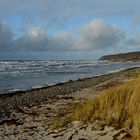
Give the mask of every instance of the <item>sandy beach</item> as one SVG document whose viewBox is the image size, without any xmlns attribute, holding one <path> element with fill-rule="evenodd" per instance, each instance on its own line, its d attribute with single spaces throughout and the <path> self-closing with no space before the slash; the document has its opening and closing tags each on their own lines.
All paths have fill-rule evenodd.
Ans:
<svg viewBox="0 0 140 140">
<path fill-rule="evenodd" d="M 71 113 L 72 109 L 77 103 L 86 101 L 87 99 L 92 98 L 99 95 L 102 90 L 119 85 L 119 84 L 127 82 L 133 80 L 134 77 L 140 73 L 140 68 L 132 68 L 118 72 L 90 78 L 80 79 L 76 81 L 71 81 L 64 83 L 60 83 L 52 86 L 36 89 L 25 91 L 20 92 L 20 91 L 7 94 L 0 95 L 0 140 L 27 140 L 31 139 L 36 140 L 40 139 L 41 140 L 119 140 L 124 138 L 128 135 L 123 129 L 115 130 L 115 128 L 111 126 L 107 126 L 101 127 L 97 121 L 92 124 L 81 124 L 81 122 L 76 121 L 66 124 L 66 126 L 62 128 L 56 129 L 53 128 L 53 123 L 56 118 L 65 116 L 69 113 Z"/>
</svg>

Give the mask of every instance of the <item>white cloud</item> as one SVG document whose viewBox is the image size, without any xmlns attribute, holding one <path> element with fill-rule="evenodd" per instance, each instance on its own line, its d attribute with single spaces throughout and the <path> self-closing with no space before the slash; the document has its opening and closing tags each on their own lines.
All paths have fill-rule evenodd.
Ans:
<svg viewBox="0 0 140 140">
<path fill-rule="evenodd" d="M 140 39 L 137 35 L 133 35 L 132 37 L 127 38 L 126 35 L 127 35 L 125 31 L 119 27 L 115 25 L 109 24 L 105 22 L 102 20 L 97 19 L 82 27 L 80 27 L 76 35 L 72 37 L 68 33 L 64 32 L 50 36 L 47 32 L 46 28 L 36 27 L 32 26 L 28 28 L 27 29 L 23 36 L 19 37 L 20 38 L 13 39 L 12 35 L 12 31 L 8 25 L 4 23 L 0 23 L 0 52 L 1 56 L 13 55 L 14 57 L 19 56 L 22 58 L 23 55 L 28 57 L 44 54 L 53 54 L 57 55 L 57 53 L 61 54 L 65 52 L 72 54 L 73 53 L 79 52 L 84 53 L 92 51 L 93 52 L 105 50 L 104 52 L 108 52 L 107 51 L 111 52 L 115 50 L 117 51 L 119 50 L 124 51 L 135 50 L 139 48 L 140 48 Z"/>
<path fill-rule="evenodd" d="M 43 52 L 60 52 L 69 51 L 71 46 L 72 46 L 73 40 L 69 39 L 72 38 L 66 33 L 62 33 L 52 36 L 51 36 L 47 34 L 47 30 L 43 28 L 39 27 L 29 27 L 24 35 L 25 36 L 22 36 L 13 41 L 13 48 L 17 49 L 17 51 L 22 51 Z"/>
<path fill-rule="evenodd" d="M 47 37 L 47 30 L 43 28 L 39 27 L 29 27 L 26 32 L 26 35 L 32 38 L 39 39 L 41 39 L 45 37 L 46 35 Z"/>
<path fill-rule="evenodd" d="M 73 47 L 80 50 L 90 50 L 101 49 L 105 49 L 109 47 L 117 46 L 118 44 L 119 43 L 124 40 L 124 31 L 122 29 L 115 25 L 108 24 L 101 20 L 95 19 L 97 20 L 95 20 L 89 24 L 82 27 L 79 32 L 78 36 Z"/>
<path fill-rule="evenodd" d="M 17 51 L 27 51 L 28 54 L 28 51 L 44 51 L 44 50 L 48 44 L 49 39 L 48 38 L 46 29 L 39 27 L 29 27 L 26 31 L 24 35 L 20 37 L 15 40 L 13 40 L 13 45 L 11 46 L 15 49 L 17 49 Z"/>
<path fill-rule="evenodd" d="M 117 46 L 120 42 L 124 40 L 124 32 L 122 29 L 115 25 L 108 24 L 101 20 L 97 20 L 97 19 L 86 25 L 80 28 L 75 38 L 72 38 L 68 33 L 64 32 L 57 34 L 53 36 L 49 36 L 47 33 L 46 29 L 39 27 L 31 27 L 26 31 L 25 35 L 15 40 L 13 46 L 17 48 L 17 50 L 20 45 L 21 50 L 43 51 L 50 52 L 63 51 L 61 52 L 68 51 L 86 51 L 91 50 L 106 49 L 110 47 L 117 47 Z"/>
</svg>

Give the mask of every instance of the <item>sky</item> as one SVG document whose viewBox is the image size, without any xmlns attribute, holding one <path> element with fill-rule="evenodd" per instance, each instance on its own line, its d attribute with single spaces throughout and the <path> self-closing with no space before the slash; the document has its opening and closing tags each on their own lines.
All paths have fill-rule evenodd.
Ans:
<svg viewBox="0 0 140 140">
<path fill-rule="evenodd" d="M 0 0 L 0 60 L 68 60 L 66 59 L 72 60 L 76 59 L 81 60 L 91 60 L 100 58 L 102 55 L 111 54 L 121 53 L 135 51 L 140 51 L 140 7 L 139 9 L 140 1 L 138 0 L 71 0 Z"/>
</svg>

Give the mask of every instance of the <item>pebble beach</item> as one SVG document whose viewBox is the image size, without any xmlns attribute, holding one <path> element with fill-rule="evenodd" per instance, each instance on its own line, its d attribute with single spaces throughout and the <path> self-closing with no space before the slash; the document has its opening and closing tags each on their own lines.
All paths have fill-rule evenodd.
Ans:
<svg viewBox="0 0 140 140">
<path fill-rule="evenodd" d="M 125 138 L 128 134 L 122 129 L 117 130 L 112 126 L 101 126 L 99 122 L 95 122 L 91 124 L 83 124 L 78 121 L 74 121 L 70 123 L 66 124 L 66 127 L 56 129 L 52 128 L 54 119 L 58 117 L 64 116 L 71 112 L 76 103 L 83 102 L 90 98 L 94 98 L 94 96 L 98 96 L 102 90 L 109 88 L 107 87 L 115 86 L 122 83 L 132 80 L 134 76 L 140 74 L 140 68 L 138 67 L 136 68 L 132 68 L 121 71 L 100 76 L 96 76 L 91 78 L 80 79 L 75 81 L 70 81 L 65 83 L 61 83 L 47 87 L 23 91 L 14 92 L 9 94 L 4 94 L 0 95 L 0 140 L 39 140 L 37 139 L 44 140 L 116 140 L 120 140 Z"/>
</svg>

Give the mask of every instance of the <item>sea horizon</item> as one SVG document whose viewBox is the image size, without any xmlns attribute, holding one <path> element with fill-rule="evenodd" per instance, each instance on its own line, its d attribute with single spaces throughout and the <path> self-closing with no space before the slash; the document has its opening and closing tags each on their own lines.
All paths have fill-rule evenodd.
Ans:
<svg viewBox="0 0 140 140">
<path fill-rule="evenodd" d="M 134 62 L 130 61 L 126 62 L 120 62 L 102 61 L 96 60 L 98 61 L 92 60 L 9 60 L 11 61 L 6 60 L 2 61 L 0 59 L 0 82 L 1 80 L 0 88 L 0 92 L 1 94 L 5 93 L 9 93 L 14 91 L 25 90 L 41 87 L 45 87 L 54 84 L 62 83 L 67 82 L 71 80 L 76 80 L 85 78 L 89 78 L 94 76 L 107 74 L 113 72 L 129 68 L 140 66 L 140 62 Z"/>
</svg>

